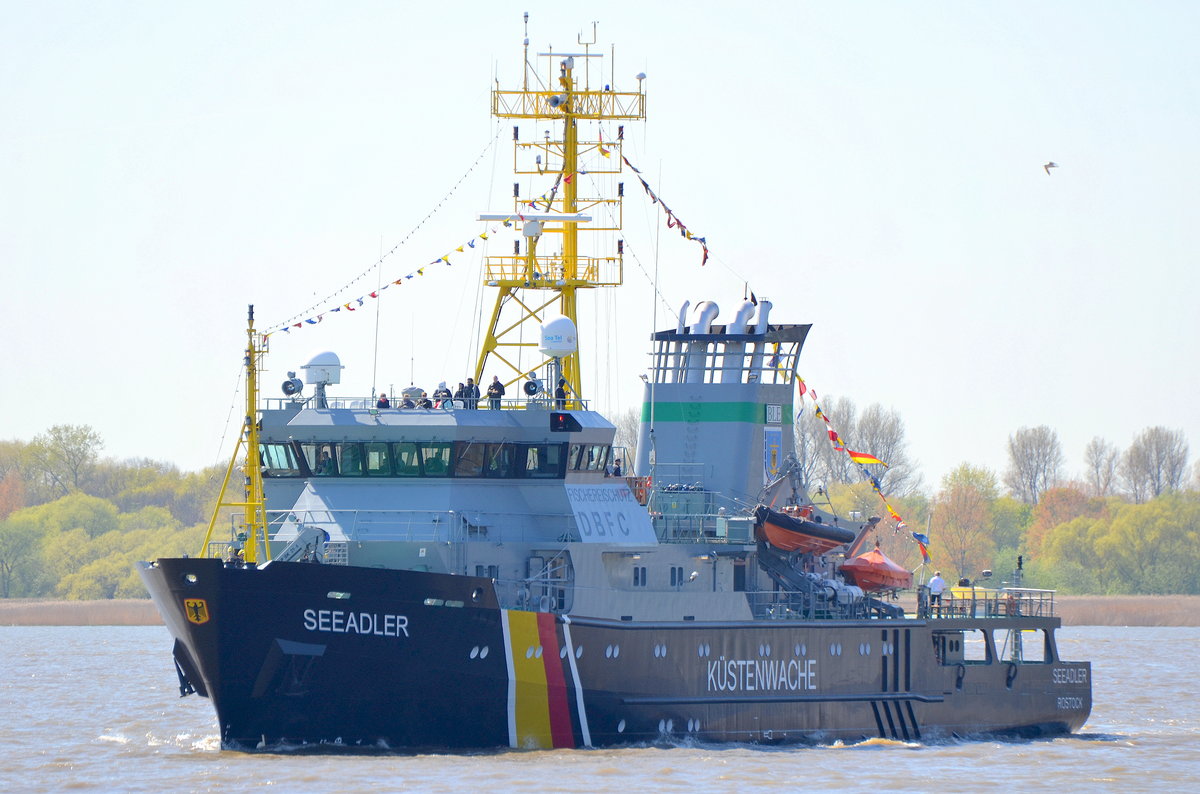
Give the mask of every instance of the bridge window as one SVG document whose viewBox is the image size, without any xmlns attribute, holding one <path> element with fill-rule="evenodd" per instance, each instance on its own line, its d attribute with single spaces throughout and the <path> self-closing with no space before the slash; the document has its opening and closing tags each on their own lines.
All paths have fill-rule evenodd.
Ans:
<svg viewBox="0 0 1200 794">
<path fill-rule="evenodd" d="M 264 443 L 259 446 L 266 476 L 340 476 L 470 478 L 477 477 L 551 479 L 564 477 L 567 463 L 567 445 L 558 443 L 534 444 L 455 442 L 303 442 L 298 444 L 280 443 Z"/>
<path fill-rule="evenodd" d="M 389 476 L 393 473 L 392 469 L 390 449 L 388 443 L 378 442 L 371 442 L 363 445 L 365 455 L 366 473 L 370 476 Z"/>
<path fill-rule="evenodd" d="M 289 443 L 268 443 L 260 445 L 260 455 L 264 476 L 271 477 L 288 477 L 301 476 L 302 473 L 298 456 L 293 446 Z"/>
<path fill-rule="evenodd" d="M 488 444 L 486 450 L 484 476 L 491 478 L 508 478 L 514 476 L 513 471 L 515 456 L 514 444 Z"/>
<path fill-rule="evenodd" d="M 429 442 L 420 444 L 422 469 L 425 476 L 430 477 L 449 477 L 451 473 L 451 460 L 452 444 L 443 442 Z"/>
<path fill-rule="evenodd" d="M 340 473 L 344 476 L 360 476 L 364 475 L 363 464 L 363 457 L 361 444 L 355 443 L 344 443 L 338 445 L 338 456 L 340 460 Z"/>
<path fill-rule="evenodd" d="M 455 458 L 454 477 L 477 477 L 482 476 L 486 449 L 484 444 L 469 442 L 455 442 Z"/>
<path fill-rule="evenodd" d="M 396 442 L 391 445 L 395 475 L 403 477 L 415 477 L 420 476 L 420 452 L 417 444 L 413 442 Z"/>
<path fill-rule="evenodd" d="M 566 449 L 564 444 L 535 444 L 525 446 L 525 459 L 524 476 L 531 478 L 561 478 L 565 475 Z"/>
<path fill-rule="evenodd" d="M 338 460 L 335 450 L 335 445 L 330 443 L 301 443 L 302 454 L 310 472 L 316 476 L 331 476 L 339 473 Z"/>
<path fill-rule="evenodd" d="M 603 470 L 605 465 L 608 449 L 607 445 L 587 445 L 586 468 L 589 471 Z"/>
</svg>

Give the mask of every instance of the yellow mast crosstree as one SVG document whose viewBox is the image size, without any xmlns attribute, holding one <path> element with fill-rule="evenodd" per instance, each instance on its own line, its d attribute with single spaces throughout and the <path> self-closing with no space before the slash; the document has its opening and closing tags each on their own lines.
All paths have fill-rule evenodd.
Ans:
<svg viewBox="0 0 1200 794">
<path fill-rule="evenodd" d="M 521 90 L 501 90 L 498 83 L 492 94 L 492 114 L 497 118 L 550 122 L 562 131 L 557 139 L 547 130 L 541 140 L 520 141 L 518 127 L 514 127 L 514 174 L 556 176 L 554 185 L 532 208 L 514 184 L 514 213 L 525 244 L 524 254 L 517 248 L 512 255 L 488 256 L 485 265 L 485 283 L 498 290 L 475 371 L 475 383 L 483 384 L 490 357 L 494 356 L 507 369 L 502 379 L 507 386 L 549 364 L 547 359 L 530 368 L 522 363 L 521 352 L 538 348 L 538 326 L 554 305 L 577 326 L 577 290 L 621 285 L 623 277 L 622 248 L 618 241 L 617 250 L 594 256 L 580 253 L 580 233 L 621 230 L 623 191 L 612 197 L 581 195 L 580 187 L 585 174 L 616 174 L 622 171 L 623 127 L 614 140 L 580 140 L 579 121 L 644 120 L 645 98 L 640 79 L 636 92 L 619 92 L 606 85 L 601 90 L 589 87 L 590 61 L 601 56 L 589 51 L 593 42 L 578 41 L 585 50 L 575 53 L 538 53 L 538 57 L 547 59 L 551 73 L 539 88 L 530 88 L 529 44 L 526 38 L 524 80 Z M 577 398 L 584 393 L 578 351 L 562 358 L 562 373 Z M 549 243 L 540 239 L 545 235 L 557 235 L 562 241 L 557 251 L 546 252 Z M 481 215 L 480 220 L 509 219 L 510 215 Z M 602 213 L 613 220 L 606 224 L 598 216 Z M 576 60 L 582 60 L 582 79 Z"/>
</svg>

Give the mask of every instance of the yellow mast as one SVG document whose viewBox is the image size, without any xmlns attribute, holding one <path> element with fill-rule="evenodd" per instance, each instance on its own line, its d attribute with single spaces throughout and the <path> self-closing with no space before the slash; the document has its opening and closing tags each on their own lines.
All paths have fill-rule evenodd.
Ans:
<svg viewBox="0 0 1200 794">
<path fill-rule="evenodd" d="M 542 141 L 521 142 L 518 127 L 514 127 L 514 173 L 556 178 L 542 196 L 520 197 L 518 184 L 514 185 L 514 212 L 517 228 L 522 232 L 526 250 L 512 255 L 486 257 L 485 284 L 499 289 L 474 374 L 481 387 L 490 379 L 489 357 L 494 355 L 501 365 L 506 386 L 546 366 L 548 359 L 530 366 L 520 355 L 538 348 L 538 326 L 556 302 L 559 311 L 577 325 L 577 290 L 621 285 L 623 278 L 621 247 L 602 255 L 580 254 L 580 232 L 620 231 L 622 214 L 622 193 L 612 197 L 581 195 L 579 186 L 595 184 L 589 175 L 618 174 L 622 169 L 620 132 L 615 140 L 579 140 L 579 121 L 640 120 L 645 118 L 645 97 L 640 80 L 637 92 L 620 92 L 605 84 L 602 90 L 589 87 L 586 67 L 581 83 L 575 61 L 601 57 L 589 52 L 592 42 L 581 42 L 584 53 L 538 53 L 554 69 L 557 58 L 558 79 L 536 80 L 544 87 L 531 89 L 528 74 L 528 42 L 526 38 L 526 77 L 521 90 L 508 91 L 497 88 L 492 91 L 492 114 L 497 118 L 561 123 L 561 138 L 553 139 L 547 129 Z M 584 394 L 578 350 L 562 360 L 562 373 L 577 399 Z M 561 248 L 547 252 L 548 240 L 539 252 L 539 237 L 548 234 L 561 236 Z M 528 206 L 531 200 L 537 200 L 537 208 Z"/>
<path fill-rule="evenodd" d="M 260 545 L 263 559 L 271 559 L 266 525 L 257 410 L 259 393 L 258 374 L 266 348 L 265 339 L 257 335 L 254 328 L 254 313 L 252 304 L 248 309 L 247 345 L 244 356 L 244 365 L 246 369 L 246 406 L 243 428 L 227 469 L 216 506 L 210 521 L 200 557 L 210 556 L 212 535 L 222 508 L 243 508 L 243 519 L 234 535 L 231 550 L 240 550 L 242 559 L 251 564 L 258 562 Z M 245 450 L 243 500 L 239 502 L 227 501 L 226 496 L 231 478 L 243 450 Z"/>
</svg>

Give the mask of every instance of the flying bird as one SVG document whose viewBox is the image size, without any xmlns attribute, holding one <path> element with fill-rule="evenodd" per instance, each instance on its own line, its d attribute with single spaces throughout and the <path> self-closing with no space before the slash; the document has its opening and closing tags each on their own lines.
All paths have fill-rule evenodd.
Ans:
<svg viewBox="0 0 1200 794">
<path fill-rule="evenodd" d="M 1051 161 L 1046 163 L 1043 167 L 1048 176 L 1051 174 L 1050 169 L 1059 167 L 1055 162 Z"/>
</svg>

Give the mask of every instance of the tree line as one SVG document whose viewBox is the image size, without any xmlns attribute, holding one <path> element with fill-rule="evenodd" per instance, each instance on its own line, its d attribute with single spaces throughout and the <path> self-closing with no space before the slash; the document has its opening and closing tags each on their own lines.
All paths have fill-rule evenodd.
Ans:
<svg viewBox="0 0 1200 794">
<path fill-rule="evenodd" d="M 1008 466 L 1000 473 L 965 462 L 944 476 L 936 488 L 927 491 L 907 450 L 902 419 L 876 404 L 859 413 L 852 400 L 843 398 L 827 402 L 846 447 L 869 452 L 892 465 L 859 466 L 830 444 L 824 421 L 806 413 L 796 422 L 797 441 L 810 491 L 841 517 L 887 516 L 868 476 L 873 476 L 907 526 L 877 530 L 881 546 L 889 556 L 913 570 L 923 562 L 913 531 L 929 537 L 927 575 L 936 569 L 948 580 L 968 579 L 979 582 L 985 570 L 994 572 L 989 583 L 1014 582 L 1019 559 L 1023 585 L 1075 593 L 1122 594 L 1200 593 L 1200 462 L 1189 467 L 1189 445 L 1182 431 L 1157 426 L 1145 428 L 1124 451 L 1098 436 L 1085 447 L 1083 472 L 1073 477 L 1065 471 L 1065 457 L 1056 432 L 1047 426 L 1019 428 L 1007 438 Z"/>
<path fill-rule="evenodd" d="M 197 472 L 182 472 L 172 464 L 142 459 L 119 461 L 102 458 L 103 440 L 97 432 L 85 425 L 57 425 L 26 443 L 15 441 L 0 442 L 0 597 L 36 597 L 80 599 L 146 597 L 134 566 L 137 561 L 198 552 L 226 469 L 219 465 Z"/>
</svg>

